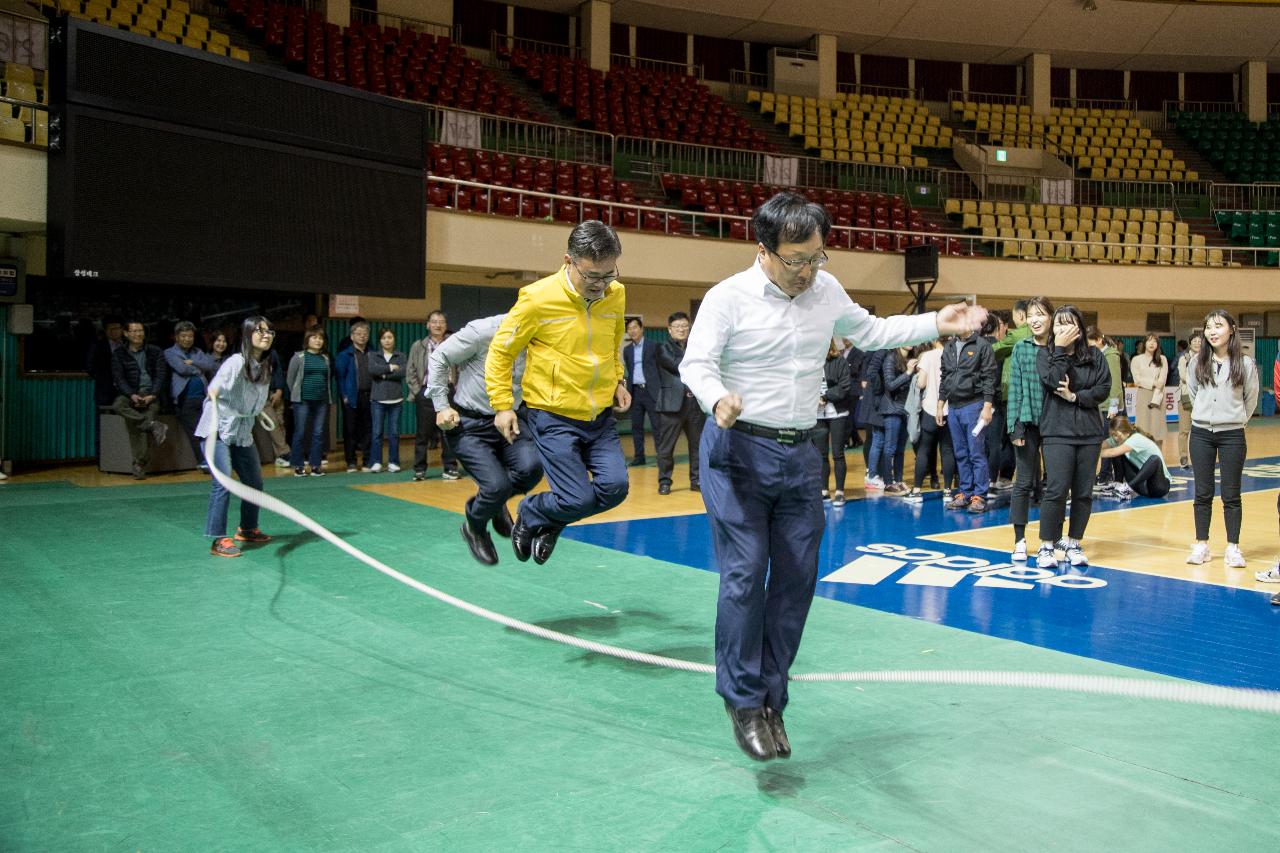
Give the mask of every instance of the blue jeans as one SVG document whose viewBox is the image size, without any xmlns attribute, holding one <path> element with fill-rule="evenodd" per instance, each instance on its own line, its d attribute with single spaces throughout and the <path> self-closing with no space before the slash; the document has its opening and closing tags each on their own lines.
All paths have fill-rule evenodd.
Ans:
<svg viewBox="0 0 1280 853">
<path fill-rule="evenodd" d="M 324 401 L 303 402 L 293 403 L 294 425 L 294 433 L 291 444 L 290 463 L 296 469 L 303 468 L 304 448 L 309 443 L 308 461 L 312 470 L 319 470 L 325 450 L 324 445 L 325 429 L 329 404 Z"/>
<path fill-rule="evenodd" d="M 959 408 L 951 407 L 948 420 L 960 483 L 960 491 L 968 497 L 977 496 L 985 500 L 990 484 L 985 435 L 974 436 L 972 432 L 979 419 L 984 403 L 980 399 Z M 985 429 L 996 429 L 1001 427 L 993 422 Z"/>
<path fill-rule="evenodd" d="M 219 440 L 215 443 L 214 464 L 217 470 L 229 475 L 233 469 L 243 484 L 260 491 L 263 485 L 260 459 L 256 446 L 230 446 Z M 230 494 L 215 478 L 212 484 L 206 523 L 206 536 L 217 539 L 225 537 Z M 241 500 L 239 527 L 248 530 L 258 527 L 259 509 L 257 504 Z"/>
<path fill-rule="evenodd" d="M 871 433 L 868 443 L 868 448 L 866 461 L 867 471 L 867 477 L 880 476 L 881 460 L 884 450 L 885 438 L 885 431 L 882 423 L 878 425 L 869 426 Z"/>
<path fill-rule="evenodd" d="M 524 524 L 531 529 L 564 526 L 619 505 L 627 497 L 629 484 L 626 465 L 612 412 L 607 409 L 592 421 L 582 421 L 527 407 L 524 411 L 529 433 L 537 448 L 550 491 L 527 496 L 521 503 L 519 513 Z"/>
<path fill-rule="evenodd" d="M 905 448 L 907 436 L 906 424 L 907 416 L 903 414 L 884 414 L 883 441 L 881 447 L 879 473 L 886 485 L 903 482 L 904 470 Z"/>
<path fill-rule="evenodd" d="M 382 458 L 382 440 L 385 434 L 388 441 L 388 463 L 398 465 L 400 461 L 399 432 L 399 419 L 402 406 L 401 402 L 388 404 L 375 401 L 371 403 L 372 423 L 372 433 L 370 453 L 373 463 L 380 463 Z"/>
<path fill-rule="evenodd" d="M 716 691 L 735 709 L 766 706 L 782 711 L 788 702 L 788 672 L 798 649 L 816 587 L 819 548 L 826 523 L 820 492 L 821 453 L 810 440 L 787 446 L 773 440 L 719 427 L 709 418 L 701 436 L 700 480 L 720 578 L 715 633 Z"/>
</svg>

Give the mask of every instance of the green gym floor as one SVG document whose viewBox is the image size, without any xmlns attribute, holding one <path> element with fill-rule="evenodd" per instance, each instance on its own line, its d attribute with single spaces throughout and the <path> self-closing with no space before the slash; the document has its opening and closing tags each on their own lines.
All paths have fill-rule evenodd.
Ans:
<svg viewBox="0 0 1280 853">
<path fill-rule="evenodd" d="M 518 634 L 439 603 L 369 569 L 275 515 L 262 518 L 275 541 L 236 560 L 211 559 L 201 535 L 208 485 L 154 481 L 128 488 L 12 483 L 0 489 L 0 725 L 0 851 L 717 851 L 721 850 L 1134 851 L 1272 851 L 1280 849 L 1280 719 L 1259 714 L 1042 692 L 950 687 L 795 685 L 787 717 L 795 758 L 760 765 L 740 755 L 710 678 L 620 662 Z M 501 565 L 481 568 L 466 553 L 454 513 L 351 487 L 374 478 L 356 474 L 315 480 L 270 479 L 268 489 L 391 566 L 464 599 L 557 630 L 646 651 L 710 663 L 717 582 L 714 574 L 564 538 L 546 567 L 516 563 L 500 540 Z M 990 669 L 1158 677 L 1153 674 L 818 597 L 795 670 Z"/>
</svg>

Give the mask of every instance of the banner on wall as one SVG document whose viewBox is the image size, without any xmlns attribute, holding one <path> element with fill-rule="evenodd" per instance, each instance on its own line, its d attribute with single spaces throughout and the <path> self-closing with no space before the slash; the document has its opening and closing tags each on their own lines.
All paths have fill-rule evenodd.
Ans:
<svg viewBox="0 0 1280 853">
<path fill-rule="evenodd" d="M 441 130 L 441 142 L 447 145 L 470 148 L 481 148 L 481 118 L 478 114 L 458 112 L 454 110 L 444 109 Z"/>
<path fill-rule="evenodd" d="M 764 156 L 763 183 L 785 186 L 793 186 L 797 184 L 798 174 L 798 159 L 793 157 L 782 157 Z"/>
</svg>

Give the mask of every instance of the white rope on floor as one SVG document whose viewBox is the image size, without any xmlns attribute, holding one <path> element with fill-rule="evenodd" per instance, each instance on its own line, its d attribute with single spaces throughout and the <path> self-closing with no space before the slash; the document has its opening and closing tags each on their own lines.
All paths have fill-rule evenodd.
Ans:
<svg viewBox="0 0 1280 853">
<path fill-rule="evenodd" d="M 1181 703 L 1280 715 L 1280 692 L 1223 687 L 1186 681 L 1144 680 L 1101 676 L 1043 673 L 959 670 L 884 670 L 831 673 L 806 673 L 791 675 L 792 682 L 842 682 L 1035 689 Z M 484 608 L 434 588 L 402 573 L 362 551 L 299 510 L 277 498 L 247 486 L 224 473 L 213 464 L 216 433 L 205 439 L 204 452 L 214 478 L 232 494 L 298 524 L 371 568 L 432 598 L 481 618 L 530 635 L 587 651 L 643 664 L 714 676 L 715 666 L 600 643 L 545 628 Z M 218 406 L 215 398 L 215 425 Z"/>
</svg>

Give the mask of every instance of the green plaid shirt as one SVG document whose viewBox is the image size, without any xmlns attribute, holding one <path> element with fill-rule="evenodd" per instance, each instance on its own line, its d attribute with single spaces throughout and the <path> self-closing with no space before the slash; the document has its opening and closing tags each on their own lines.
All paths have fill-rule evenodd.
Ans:
<svg viewBox="0 0 1280 853">
<path fill-rule="evenodd" d="M 1045 393 L 1037 371 L 1037 356 L 1039 349 L 1033 338 L 1029 337 L 1015 344 L 1009 359 L 1010 367 L 1006 415 L 1008 432 L 1016 438 L 1022 437 L 1023 431 L 1017 424 L 1039 425 Z"/>
</svg>

